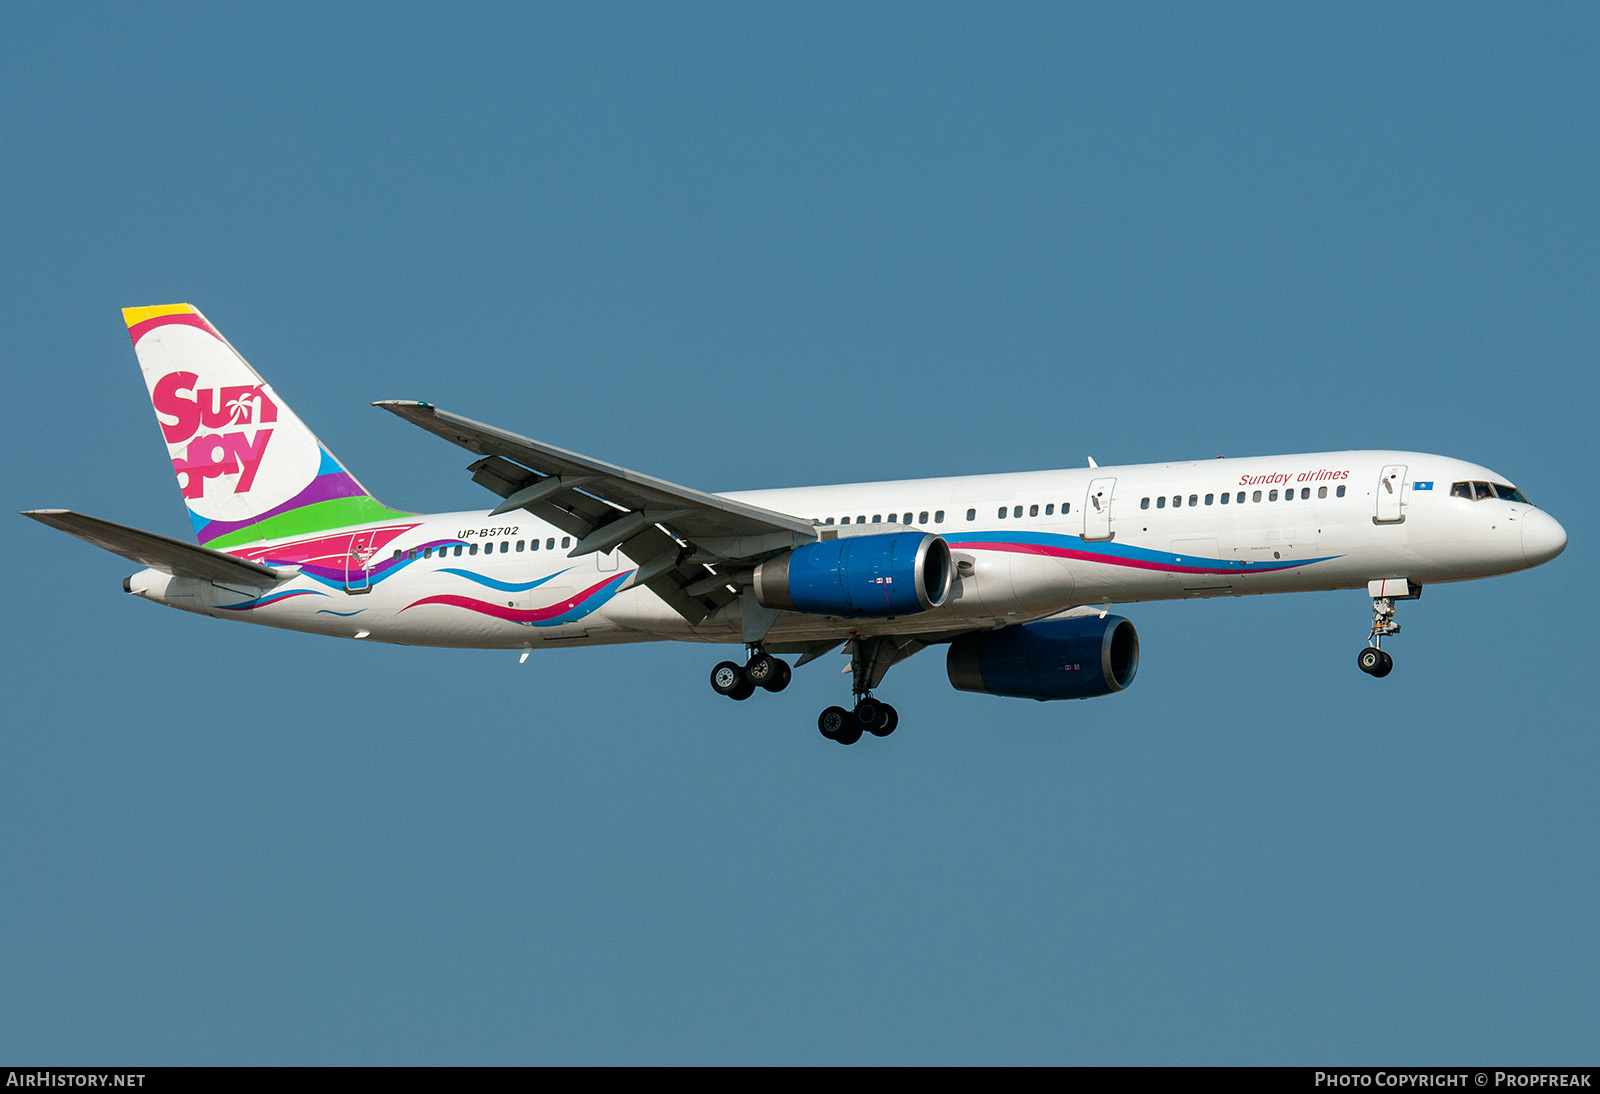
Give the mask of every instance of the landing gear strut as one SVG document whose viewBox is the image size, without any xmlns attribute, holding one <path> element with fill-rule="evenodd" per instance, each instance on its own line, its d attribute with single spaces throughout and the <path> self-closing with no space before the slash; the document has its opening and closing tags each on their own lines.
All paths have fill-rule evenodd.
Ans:
<svg viewBox="0 0 1600 1094">
<path fill-rule="evenodd" d="M 751 656 L 743 667 L 732 661 L 719 662 L 712 671 L 710 679 L 712 687 L 717 693 L 736 700 L 748 699 L 758 687 L 771 692 L 781 692 L 790 682 L 792 671 L 788 663 L 767 653 L 759 645 L 751 647 Z"/>
</svg>

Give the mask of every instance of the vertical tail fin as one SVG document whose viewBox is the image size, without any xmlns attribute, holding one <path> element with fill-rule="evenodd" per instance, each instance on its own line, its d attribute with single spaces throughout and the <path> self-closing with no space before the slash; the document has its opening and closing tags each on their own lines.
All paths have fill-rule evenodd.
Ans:
<svg viewBox="0 0 1600 1094">
<path fill-rule="evenodd" d="M 196 308 L 184 303 L 122 310 L 199 543 L 220 549 L 257 541 L 339 528 L 403 515 L 382 505 L 367 492 Z"/>
</svg>

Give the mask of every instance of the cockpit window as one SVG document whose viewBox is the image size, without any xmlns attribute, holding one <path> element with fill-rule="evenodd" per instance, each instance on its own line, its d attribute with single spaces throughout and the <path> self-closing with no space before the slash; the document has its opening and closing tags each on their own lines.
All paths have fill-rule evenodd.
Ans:
<svg viewBox="0 0 1600 1094">
<path fill-rule="evenodd" d="M 1531 504 L 1517 489 L 1505 484 L 1474 481 L 1452 483 L 1451 496 L 1477 501 L 1495 499 L 1517 502 L 1523 504 Z"/>
</svg>

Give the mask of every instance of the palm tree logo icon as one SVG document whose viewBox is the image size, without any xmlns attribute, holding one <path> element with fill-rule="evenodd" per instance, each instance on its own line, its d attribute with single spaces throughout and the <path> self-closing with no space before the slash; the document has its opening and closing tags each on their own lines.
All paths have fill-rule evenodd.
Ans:
<svg viewBox="0 0 1600 1094">
<path fill-rule="evenodd" d="M 253 423 L 256 419 L 256 404 L 258 397 L 258 392 L 248 391 L 227 402 L 227 409 L 230 415 L 229 424 L 244 424 Z"/>
</svg>

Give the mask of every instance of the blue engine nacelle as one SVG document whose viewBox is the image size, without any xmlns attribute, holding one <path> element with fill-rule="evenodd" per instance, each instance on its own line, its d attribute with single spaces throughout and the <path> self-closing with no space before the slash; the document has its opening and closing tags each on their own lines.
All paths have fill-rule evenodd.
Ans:
<svg viewBox="0 0 1600 1094">
<path fill-rule="evenodd" d="M 844 537 L 808 544 L 761 564 L 754 572 L 754 591 L 757 602 L 768 608 L 814 614 L 846 617 L 911 615 L 943 605 L 950 591 L 954 569 L 948 544 L 939 536 L 922 532 L 906 532 Z"/>
<path fill-rule="evenodd" d="M 951 684 L 960 690 L 1041 700 L 1089 698 L 1122 690 L 1132 682 L 1138 668 L 1139 644 L 1134 625 L 1126 618 L 1108 614 L 1104 619 L 1092 616 L 1033 623 L 964 635 L 950 644 L 946 667 Z"/>
</svg>

